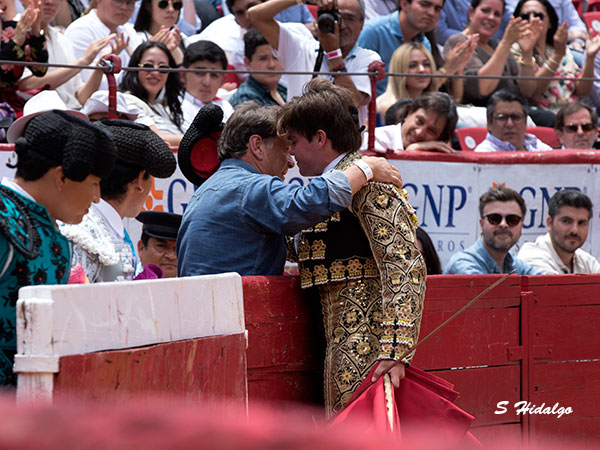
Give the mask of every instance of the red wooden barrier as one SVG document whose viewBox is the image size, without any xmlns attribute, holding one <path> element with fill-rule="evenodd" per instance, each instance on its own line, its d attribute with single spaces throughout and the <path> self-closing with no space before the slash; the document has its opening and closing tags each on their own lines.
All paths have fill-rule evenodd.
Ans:
<svg viewBox="0 0 600 450">
<path fill-rule="evenodd" d="M 538 405 L 544 402 L 548 405 L 558 402 L 563 406 L 571 406 L 574 412 L 557 420 L 547 415 L 530 415 L 528 427 L 531 434 L 550 433 L 559 437 L 567 437 L 586 443 L 593 441 L 598 445 L 600 441 L 600 415 L 598 404 L 600 397 L 600 342 L 597 325 L 600 321 L 600 275 L 571 275 L 564 276 L 527 277 L 526 289 L 532 293 L 528 296 L 530 303 L 529 315 L 530 329 L 528 345 L 531 349 L 529 362 L 530 380 L 529 393 L 531 402 Z"/>
<path fill-rule="evenodd" d="M 247 351 L 248 369 L 248 395 L 250 406 L 253 400 L 262 403 L 301 402 L 322 404 L 321 350 L 324 346 L 320 306 L 317 296 L 311 299 L 303 297 L 297 277 L 279 276 L 267 277 L 242 277 L 246 328 L 248 332 L 248 347 Z"/>
<path fill-rule="evenodd" d="M 20 289 L 17 311 L 17 354 L 15 358 L 15 370 L 18 374 L 17 400 L 22 403 L 38 400 L 52 401 L 54 397 L 65 398 L 114 400 L 141 399 L 154 395 L 173 396 L 197 404 L 212 399 L 229 399 L 247 405 L 246 364 L 246 336 L 243 311 L 242 282 L 238 273 L 194 277 L 87 285 L 47 286 L 33 286 Z"/>
<path fill-rule="evenodd" d="M 191 403 L 199 403 L 203 401 L 229 399 L 245 402 L 246 394 L 245 373 L 246 369 L 244 348 L 246 343 L 244 333 L 178 341 L 140 348 L 65 356 L 60 358 L 60 370 L 54 381 L 54 399 L 66 399 L 90 398 L 102 400 L 112 400 L 118 398 L 122 400 L 144 399 L 153 394 L 180 397 Z"/>
<path fill-rule="evenodd" d="M 418 350 L 414 360 L 415 366 L 431 371 L 453 383 L 461 395 L 456 403 L 475 417 L 473 433 L 485 443 L 493 443 L 498 437 L 511 438 L 520 437 L 537 442 L 549 438 L 557 438 L 592 446 L 600 443 L 600 416 L 597 405 L 600 395 L 600 341 L 597 337 L 596 324 L 600 322 L 600 275 L 582 275 L 521 277 L 514 275 L 460 316 Z M 315 338 L 315 333 L 322 333 L 317 297 L 305 295 L 299 288 L 296 277 L 243 277 L 246 326 L 249 333 L 248 364 L 248 389 L 250 405 L 262 401 L 277 402 L 295 400 L 315 401 L 320 393 L 320 362 L 315 360 L 322 339 Z M 495 280 L 497 276 L 429 276 L 421 336 L 425 335 Z M 562 415 L 517 414 L 516 402 L 530 402 L 535 405 L 570 407 L 574 413 Z M 498 402 L 507 402 L 505 414 L 496 414 Z"/>
</svg>

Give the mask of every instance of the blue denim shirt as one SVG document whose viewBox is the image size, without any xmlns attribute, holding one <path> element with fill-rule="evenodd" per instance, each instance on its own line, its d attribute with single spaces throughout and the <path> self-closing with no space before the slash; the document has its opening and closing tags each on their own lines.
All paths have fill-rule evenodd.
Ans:
<svg viewBox="0 0 600 450">
<path fill-rule="evenodd" d="M 286 184 L 278 178 L 263 174 L 246 162 L 234 158 L 223 161 L 218 171 L 205 182 L 194 194 L 184 213 L 177 240 L 178 276 L 189 276 L 237 271 L 240 275 L 282 275 L 286 254 L 285 235 L 293 235 L 326 219 L 336 212 L 342 210 L 350 204 L 352 196 L 350 185 L 344 172 L 334 170 L 312 180 L 308 185 Z"/>
<path fill-rule="evenodd" d="M 444 274 L 490 274 L 507 273 L 515 270 L 518 275 L 535 275 L 541 273 L 530 265 L 508 253 L 504 260 L 502 270 L 486 249 L 481 238 L 470 247 L 453 255 L 444 271 Z"/>
</svg>

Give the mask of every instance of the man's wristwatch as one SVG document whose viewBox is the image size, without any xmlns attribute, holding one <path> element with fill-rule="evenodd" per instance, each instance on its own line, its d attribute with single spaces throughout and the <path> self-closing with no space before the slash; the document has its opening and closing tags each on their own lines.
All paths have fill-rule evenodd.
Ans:
<svg viewBox="0 0 600 450">
<path fill-rule="evenodd" d="M 367 182 L 371 181 L 373 178 L 373 172 L 369 165 L 366 162 L 361 159 L 354 160 L 354 164 L 360 169 L 361 169 L 365 176 L 367 180 Z"/>
</svg>

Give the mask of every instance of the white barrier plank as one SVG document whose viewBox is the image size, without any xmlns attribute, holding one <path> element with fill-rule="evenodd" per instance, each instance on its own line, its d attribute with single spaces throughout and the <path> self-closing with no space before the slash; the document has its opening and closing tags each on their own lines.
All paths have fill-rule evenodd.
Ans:
<svg viewBox="0 0 600 450">
<path fill-rule="evenodd" d="M 172 279 L 63 286 L 39 286 L 23 288 L 19 293 L 18 320 L 18 354 L 30 354 L 27 343 L 20 338 L 29 333 L 28 324 L 35 323 L 40 330 L 48 326 L 44 322 L 44 316 L 37 313 L 35 308 L 22 307 L 30 303 L 44 305 L 51 299 L 54 312 L 46 318 L 53 321 L 45 355 L 65 355 L 133 347 L 192 338 L 238 333 L 245 331 L 241 278 L 237 273 L 224 274 Z"/>
</svg>

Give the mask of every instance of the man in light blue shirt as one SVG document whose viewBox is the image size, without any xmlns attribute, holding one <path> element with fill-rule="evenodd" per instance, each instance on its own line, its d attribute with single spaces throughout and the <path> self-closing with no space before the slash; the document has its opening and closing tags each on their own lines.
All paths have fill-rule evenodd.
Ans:
<svg viewBox="0 0 600 450">
<path fill-rule="evenodd" d="M 374 18 L 365 23 L 358 40 L 358 46 L 377 52 L 386 66 L 386 71 L 389 71 L 389 64 L 393 53 L 402 43 L 414 41 L 422 42 L 427 49 L 431 51 L 431 44 L 424 34 L 433 30 L 437 27 L 444 0 L 401 0 L 401 9 L 387 15 Z M 381 95 L 385 90 L 387 83 L 387 77 L 377 83 L 377 95 Z"/>
<path fill-rule="evenodd" d="M 312 180 L 308 185 L 286 184 L 282 180 L 289 167 L 293 166 L 287 141 L 277 135 L 276 122 L 276 108 L 259 107 L 251 102 L 240 106 L 229 119 L 219 141 L 218 151 L 222 166 L 195 193 L 185 211 L 177 240 L 178 276 L 190 276 L 234 271 L 244 275 L 282 275 L 286 256 L 285 234 L 291 236 L 326 219 L 349 206 L 353 196 L 367 181 L 367 173 L 354 164 L 344 170 L 331 170 Z M 402 184 L 399 172 L 380 157 L 363 158 L 373 172 L 373 180 Z M 198 114 L 206 114 L 208 119 L 202 123 L 196 119 L 191 127 L 206 128 L 220 123 L 219 119 L 213 120 L 212 115 L 215 105 L 207 105 Z M 186 170 L 180 153 L 179 158 L 181 169 L 195 185 L 200 182 Z M 188 165 L 197 159 L 184 148 Z"/>
<path fill-rule="evenodd" d="M 530 265 L 512 255 L 509 251 L 517 242 L 521 235 L 526 208 L 524 200 L 515 190 L 501 186 L 490 189 L 480 197 L 479 206 L 482 235 L 472 246 L 453 255 L 444 271 L 445 274 L 485 274 L 508 273 L 514 270 L 520 275 L 533 275 L 541 273 Z"/>
</svg>

